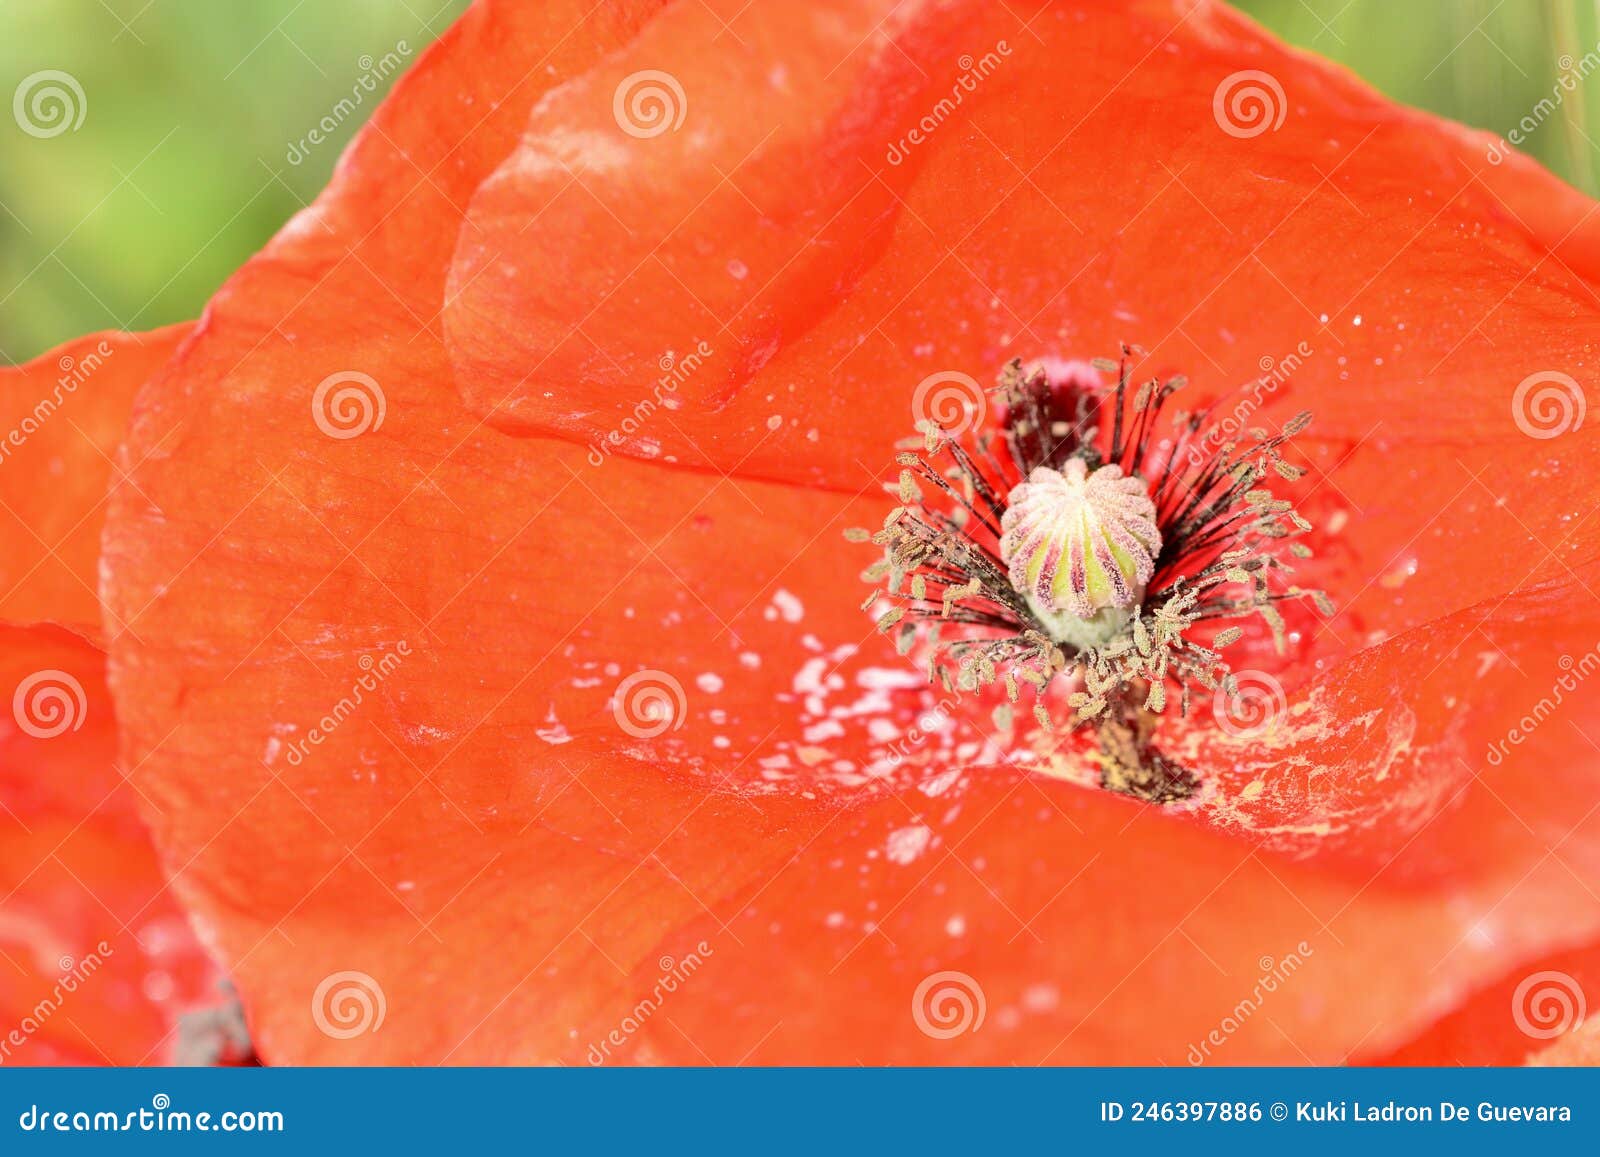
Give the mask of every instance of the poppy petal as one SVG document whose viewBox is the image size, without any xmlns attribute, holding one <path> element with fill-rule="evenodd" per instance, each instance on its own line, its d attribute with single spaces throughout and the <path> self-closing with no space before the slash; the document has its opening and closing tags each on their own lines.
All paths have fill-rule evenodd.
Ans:
<svg viewBox="0 0 1600 1157">
<path fill-rule="evenodd" d="M 0 1020 L 11 1032 L 0 1040 L 0 1057 L 7 1063 L 141 1064 L 170 1060 L 181 1015 L 217 1001 L 220 977 L 171 896 L 138 812 L 140 799 L 116 762 L 116 724 L 104 683 L 102 654 L 79 638 L 60 629 L 0 627 L 0 779 L 0 994 Z"/>
<path fill-rule="evenodd" d="M 729 224 L 742 186 L 737 155 L 715 156 L 719 172 L 680 173 L 707 149 L 732 148 L 780 122 L 721 135 L 769 96 L 769 83 L 724 92 L 721 71 L 786 75 L 828 50 L 827 33 L 792 14 L 748 13 L 724 30 L 689 9 L 656 22 L 628 56 L 594 72 L 536 111 L 521 145 L 475 196 L 453 278 L 446 328 L 473 407 L 527 432 L 549 431 L 624 452 L 854 489 L 912 424 L 915 387 L 936 374 L 966 373 L 985 386 L 1009 357 L 1109 355 L 1126 339 L 1151 348 L 1153 366 L 1183 368 L 1197 381 L 1252 386 L 1264 370 L 1286 365 L 1267 390 L 1268 417 L 1310 406 L 1325 439 L 1344 450 L 1371 437 L 1468 445 L 1487 429 L 1530 451 L 1510 422 L 1513 389 L 1532 371 L 1586 372 L 1600 224 L 1589 201 L 1519 156 L 1491 165 L 1487 137 L 1389 103 L 1351 77 L 1280 45 L 1222 4 L 1054 5 L 1026 27 L 974 23 L 968 54 L 931 65 L 927 130 L 899 165 L 893 118 L 874 152 L 853 138 L 810 159 L 823 173 L 771 202 L 801 206 L 816 184 L 845 187 L 864 164 L 893 188 L 910 178 L 888 246 L 875 245 L 876 219 L 844 244 L 811 244 L 801 254 L 855 291 L 820 302 L 803 293 L 752 309 L 769 277 L 731 278 L 743 248 L 767 242 Z M 723 365 L 768 363 L 760 374 L 699 373 L 672 392 L 728 405 L 687 422 L 657 419 L 620 442 L 611 440 L 639 400 L 652 398 L 661 353 L 692 348 L 696 335 L 711 338 Z M 618 128 L 611 103 L 629 66 L 682 58 L 686 112 L 682 130 L 636 141 Z M 613 146 L 577 180 L 555 160 L 574 147 L 557 112 Z M 695 191 L 713 182 L 715 211 L 650 217 L 673 176 Z M 1230 99 L 1253 83 L 1271 123 L 1230 121 Z M 850 58 L 860 103 L 878 100 L 869 59 Z M 903 7 L 902 40 L 922 43 L 919 11 Z M 595 235 L 618 247 L 620 267 L 592 256 Z M 751 42 L 743 56 L 725 49 L 749 22 Z M 771 42 L 760 34 L 778 19 L 796 22 Z M 1428 386 L 1447 380 L 1451 405 Z M 590 395 L 600 382 L 624 399 Z"/>
<path fill-rule="evenodd" d="M 1600 1063 L 1600 1051 L 1596 1051 L 1594 1001 L 1600 998 L 1600 945 L 1592 941 L 1523 963 L 1473 994 L 1463 1005 L 1402 1046 L 1375 1059 L 1382 1064 L 1479 1066 L 1530 1063 L 1565 1065 Z"/>
<path fill-rule="evenodd" d="M 1504 826 L 1510 842 L 1535 833 L 1536 852 L 1569 832 L 1571 820 L 1600 804 L 1600 770 L 1595 742 L 1582 726 L 1600 704 L 1600 609 L 1587 590 L 1600 582 L 1600 565 L 1588 564 L 1563 581 L 1528 585 L 1416 628 L 1362 652 L 1292 690 L 1261 669 L 1239 671 L 1240 698 L 1204 696 L 1199 706 L 1200 727 L 1169 719 L 1163 725 L 1167 753 L 1182 763 L 1209 771 L 1214 793 L 1205 806 L 1213 820 L 1302 855 L 1341 856 L 1376 867 L 1403 844 L 1429 849 L 1439 873 L 1471 873 L 1481 832 L 1452 813 L 1463 787 L 1484 795 L 1485 823 Z M 1599 870 L 1587 837 L 1568 848 Z"/>
<path fill-rule="evenodd" d="M 744 388 L 779 348 L 801 336 L 848 293 L 887 246 L 913 167 L 881 169 L 882 142 L 907 130 L 943 79 L 941 63 L 994 30 L 994 6 L 882 0 L 830 0 L 801 6 L 754 6 L 731 25 L 709 5 L 680 5 L 657 18 L 622 52 L 565 86 L 535 108 L 518 149 L 476 193 L 455 266 L 446 314 L 462 389 L 470 407 L 500 427 L 601 432 L 567 415 L 609 415 L 617 400 L 669 373 L 677 406 L 716 410 Z M 649 456 L 654 437 L 628 438 L 629 452 Z"/>
<path fill-rule="evenodd" d="M 99 540 L 116 451 L 139 387 L 177 348 L 191 327 L 180 325 L 145 334 L 103 333 L 73 341 L 24 365 L 0 370 L 0 508 L 0 622 L 57 622 L 93 639 L 101 636 L 101 608 L 97 593 Z"/>
</svg>

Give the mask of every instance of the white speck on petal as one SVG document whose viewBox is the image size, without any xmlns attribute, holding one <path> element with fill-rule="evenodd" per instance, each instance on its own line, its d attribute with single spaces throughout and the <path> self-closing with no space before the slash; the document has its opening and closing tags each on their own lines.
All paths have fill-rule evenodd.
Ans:
<svg viewBox="0 0 1600 1157">
<path fill-rule="evenodd" d="M 915 824 L 892 832 L 887 840 L 886 857 L 893 862 L 904 865 L 912 863 L 928 848 L 932 835 L 931 829 L 921 824 Z"/>
<path fill-rule="evenodd" d="M 773 595 L 773 604 L 785 622 L 795 623 L 802 620 L 804 612 L 803 605 L 797 596 L 780 587 Z"/>
<path fill-rule="evenodd" d="M 1048 1012 L 1054 1010 L 1059 1003 L 1059 991 L 1053 984 L 1040 983 L 1028 986 L 1022 994 L 1022 1003 L 1025 1008 L 1034 1012 Z"/>
<path fill-rule="evenodd" d="M 554 706 L 552 706 L 546 718 L 546 726 L 537 729 L 535 733 L 539 738 L 552 745 L 560 745 L 571 741 L 572 737 L 565 727 L 556 716 Z"/>
</svg>

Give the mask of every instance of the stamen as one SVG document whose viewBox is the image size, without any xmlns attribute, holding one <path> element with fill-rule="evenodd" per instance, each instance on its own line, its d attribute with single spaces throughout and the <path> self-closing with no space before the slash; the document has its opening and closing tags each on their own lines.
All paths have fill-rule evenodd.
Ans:
<svg viewBox="0 0 1600 1157">
<path fill-rule="evenodd" d="M 1300 539 L 1312 526 L 1265 485 L 1271 477 L 1294 482 L 1306 471 L 1283 460 L 1280 449 L 1310 421 L 1301 413 L 1276 433 L 1251 429 L 1248 440 L 1215 441 L 1205 430 L 1208 413 L 1178 414 L 1174 436 L 1158 443 L 1155 428 L 1165 402 L 1185 384 L 1184 378 L 1145 381 L 1129 398 L 1129 346 L 1120 362 L 1010 363 L 1001 374 L 998 431 L 976 430 L 957 440 L 929 421 L 920 424 L 921 437 L 902 446 L 895 506 L 879 531 L 848 530 L 852 541 L 871 540 L 883 555 L 862 577 L 882 586 L 863 605 L 888 603 L 877 621 L 903 655 L 921 644 L 929 657 L 929 676 L 947 690 L 974 691 L 1002 679 L 1008 702 L 993 718 L 1009 727 L 1024 685 L 1033 688 L 1033 715 L 1045 728 L 1058 729 L 1048 698 L 1057 676 L 1072 676 L 1065 729 L 1092 728 L 1098 736 L 1103 787 L 1165 803 L 1193 794 L 1199 780 L 1152 748 L 1153 718 L 1174 699 L 1186 715 L 1192 688 L 1219 691 L 1231 677 L 1220 651 L 1243 638 L 1243 628 L 1231 624 L 1214 631 L 1209 646 L 1193 637 L 1197 625 L 1255 614 L 1266 623 L 1280 652 L 1288 645 L 1280 602 L 1305 599 L 1327 616 L 1334 610 L 1326 595 L 1290 583 L 1291 563 L 1311 556 Z M 1116 371 L 1115 386 L 1102 385 L 1101 371 Z"/>
</svg>

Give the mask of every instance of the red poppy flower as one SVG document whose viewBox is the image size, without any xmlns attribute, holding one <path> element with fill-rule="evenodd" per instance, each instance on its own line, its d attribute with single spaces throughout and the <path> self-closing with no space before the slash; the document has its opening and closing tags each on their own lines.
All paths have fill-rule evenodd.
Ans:
<svg viewBox="0 0 1600 1157">
<path fill-rule="evenodd" d="M 1590 490 L 1598 444 L 1579 422 L 1543 427 L 1551 384 L 1578 406 L 1596 338 L 1600 242 L 1589 203 L 1518 157 L 1491 164 L 1486 139 L 1397 107 L 1213 4 L 1060 4 L 1023 20 L 1001 5 L 841 2 L 817 6 L 479 3 L 397 88 L 314 205 L 237 274 L 138 398 L 100 563 L 124 759 L 181 896 L 241 994 L 268 1062 L 1322 1062 L 1450 1057 L 1447 1015 L 1500 1006 L 1477 1025 L 1507 1060 L 1543 1044 L 1494 994 L 1600 935 L 1600 776 L 1585 725 L 1600 621 Z M 1256 639 L 1236 662 L 1282 699 L 1272 727 L 1242 735 L 1200 710 L 1164 715 L 1155 740 L 1205 785 L 1189 802 L 1149 806 L 1087 786 L 1082 757 L 1019 750 L 963 702 L 929 730 L 939 697 L 860 611 L 862 550 L 840 532 L 883 523 L 885 471 L 938 375 L 993 376 L 1014 357 L 1075 359 L 1115 351 L 1124 339 L 1143 344 L 1152 373 L 1187 372 L 1197 404 L 1271 371 L 1238 416 L 1271 429 L 1310 409 L 1296 498 L 1315 526 L 1305 577 L 1337 600 L 1335 618 L 1291 620 L 1285 656 Z M 1565 674 L 1560 713 L 1505 738 Z"/>
</svg>

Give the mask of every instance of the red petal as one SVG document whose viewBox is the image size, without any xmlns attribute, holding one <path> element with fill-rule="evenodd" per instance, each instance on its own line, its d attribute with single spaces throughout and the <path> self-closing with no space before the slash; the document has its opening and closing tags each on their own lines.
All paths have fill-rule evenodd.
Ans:
<svg viewBox="0 0 1600 1157">
<path fill-rule="evenodd" d="M 178 1018 L 185 1010 L 220 1002 L 219 977 L 169 893 L 137 810 L 140 799 L 115 763 L 116 723 L 103 680 L 103 658 L 97 650 L 61 630 L 0 628 L 0 689 L 7 704 L 0 718 L 0 992 L 0 1021 L 10 1034 L 0 1038 L 0 1057 L 5 1063 L 156 1064 L 171 1058 Z"/>
<path fill-rule="evenodd" d="M 1220 5 L 1058 5 L 1028 25 L 974 26 L 970 56 L 938 60 L 925 83 L 930 97 L 962 93 L 957 110 L 936 109 L 938 124 L 902 165 L 888 162 L 895 123 L 869 155 L 851 135 L 808 158 L 811 177 L 770 188 L 758 166 L 747 193 L 772 218 L 756 236 L 739 228 L 742 153 L 781 122 L 747 127 L 752 110 L 781 111 L 782 89 L 740 78 L 810 74 L 859 77 L 858 102 L 881 100 L 871 66 L 899 55 L 882 38 L 895 33 L 912 53 L 930 36 L 913 5 L 848 58 L 818 65 L 827 34 L 767 26 L 795 16 L 754 11 L 723 33 L 696 4 L 655 22 L 634 49 L 538 108 L 520 147 L 475 197 L 446 311 L 467 394 L 486 412 L 509 392 L 507 421 L 602 444 L 656 384 L 655 359 L 707 335 L 723 363 L 760 363 L 776 333 L 784 338 L 774 360 L 722 414 L 697 416 L 692 432 L 658 419 L 631 442 L 632 452 L 853 487 L 884 458 L 884 442 L 909 428 L 913 386 L 932 373 L 958 369 L 985 380 L 1012 355 L 1113 353 L 1121 340 L 1137 341 L 1215 387 L 1254 381 L 1263 359 L 1286 360 L 1308 338 L 1315 350 L 1283 393 L 1318 410 L 1324 437 L 1352 442 L 1371 434 L 1380 401 L 1385 437 L 1515 431 L 1507 424 L 1511 391 L 1528 371 L 1558 369 L 1582 376 L 1581 350 L 1592 341 L 1591 253 L 1600 243 L 1591 203 L 1521 158 L 1490 166 L 1486 138 L 1385 102 L 1352 78 L 1278 46 Z M 800 256 L 828 268 L 805 278 L 849 285 L 864 256 L 875 258 L 858 289 L 837 301 L 802 293 L 768 303 L 758 272 L 741 289 L 725 268 L 745 251 L 801 230 L 820 188 L 848 187 L 865 162 L 884 183 L 916 173 L 890 245 L 880 251 L 867 227 L 848 245 L 812 244 Z M 638 142 L 617 131 L 611 106 L 616 86 L 648 51 L 680 68 L 687 112 L 682 130 Z M 1267 69 L 1286 91 L 1280 130 L 1241 140 L 1219 129 L 1212 102 L 1232 73 Z M 674 393 L 718 399 L 750 375 L 698 374 Z M 560 168 L 581 163 L 565 130 L 575 122 L 596 143 L 578 182 Z M 708 207 L 673 215 L 674 196 L 715 184 Z M 756 59 L 721 50 L 748 25 Z M 621 400 L 589 396 L 599 381 L 629 387 Z M 784 117 L 774 150 L 812 119 Z M 779 438 L 763 433 L 775 413 L 788 427 Z M 1438 405 L 1437 382 L 1449 382 L 1451 405 Z"/>
<path fill-rule="evenodd" d="M 899 135 L 935 100 L 936 73 L 970 44 L 992 41 L 995 6 L 882 0 L 833 0 L 803 5 L 755 7 L 733 29 L 706 4 L 682 5 L 661 16 L 625 49 L 536 106 L 520 146 L 476 195 L 455 268 L 447 313 L 463 391 L 472 409 L 508 429 L 565 426 L 612 451 L 593 423 L 565 415 L 610 415 L 618 400 L 663 377 L 679 405 L 714 410 L 742 390 L 780 347 L 800 337 L 841 300 L 886 248 L 912 168 L 878 171 L 884 141 Z M 630 452 L 648 455 L 666 431 L 626 437 Z"/>
<path fill-rule="evenodd" d="M 1600 1000 L 1600 944 L 1592 942 L 1523 964 L 1475 993 L 1466 1003 L 1413 1040 L 1377 1059 L 1379 1064 L 1501 1066 L 1526 1062 L 1571 1065 L 1600 1063 L 1600 1052 L 1595 1048 L 1596 1000 Z"/>
<path fill-rule="evenodd" d="M 172 353 L 191 329 L 186 324 L 146 334 L 103 333 L 78 339 L 22 366 L 0 370 L 0 620 L 12 622 L 55 622 L 93 638 L 101 636 L 101 610 L 97 594 L 99 541 L 113 462 L 138 388 Z"/>
<path fill-rule="evenodd" d="M 1166 720 L 1167 750 L 1184 764 L 1212 769 L 1216 793 L 1204 809 L 1219 823 L 1299 854 L 1337 855 L 1376 871 L 1403 845 L 1430 852 L 1413 870 L 1456 877 L 1492 867 L 1476 855 L 1487 830 L 1497 830 L 1496 846 L 1526 845 L 1532 857 L 1559 843 L 1600 799 L 1595 742 L 1582 727 L 1600 705 L 1600 687 L 1586 681 L 1600 666 L 1600 607 L 1585 588 L 1600 584 L 1600 567 L 1590 563 L 1565 581 L 1533 585 L 1492 598 L 1370 648 L 1288 693 L 1274 677 L 1248 670 L 1240 678 L 1258 708 L 1275 714 L 1261 729 L 1234 736 L 1211 724 L 1216 703 L 1202 698 L 1199 727 Z M 1593 871 L 1600 871 L 1600 829 L 1575 834 L 1565 850 Z"/>
<path fill-rule="evenodd" d="M 194 343 L 144 398 L 130 453 L 157 448 L 118 496 L 106 541 L 110 599 L 135 629 L 114 644 L 114 676 L 132 753 L 183 890 L 238 975 L 268 1060 L 584 1060 L 690 952 L 711 978 L 685 984 L 621 1045 L 640 1058 L 1182 1060 L 1291 951 L 1304 958 L 1292 984 L 1208 1054 L 1227 1061 L 1329 1059 L 1407 1039 L 1489 977 L 1600 921 L 1600 904 L 1548 852 L 1558 835 L 1581 866 L 1600 848 L 1589 762 L 1529 786 L 1532 746 L 1483 783 L 1455 767 L 1488 734 L 1455 641 L 1474 625 L 1535 673 L 1575 623 L 1591 639 L 1559 555 L 1501 607 L 1522 576 L 1482 565 L 1522 547 L 1510 518 L 1589 576 L 1590 531 L 1554 542 L 1594 447 L 1585 433 L 1550 444 L 1561 472 L 1507 498 L 1418 508 L 1448 482 L 1454 449 L 1470 468 L 1527 459 L 1507 403 L 1529 350 L 1579 363 L 1594 322 L 1575 275 L 1535 265 L 1546 234 L 1509 224 L 1461 171 L 1463 141 L 1266 42 L 1223 11 L 1047 11 L 986 83 L 972 119 L 938 127 L 890 246 L 852 295 L 789 345 L 720 413 L 662 420 L 662 447 L 718 475 L 589 456 L 573 439 L 504 437 L 461 403 L 433 319 L 465 196 L 507 152 L 534 93 L 519 90 L 459 149 L 450 109 L 491 101 L 533 65 L 500 6 L 479 7 L 396 93 L 318 208 L 229 284 Z M 1346 438 L 1356 453 L 1327 480 L 1360 506 L 1324 575 L 1357 607 L 1287 680 L 1312 713 L 1260 769 L 1215 746 L 1245 839 L 1056 782 L 985 768 L 981 719 L 888 761 L 927 698 L 883 684 L 905 670 L 855 611 L 860 553 L 836 537 L 882 504 L 722 476 L 721 468 L 866 488 L 908 424 L 912 383 L 932 369 L 997 365 L 1033 316 L 1037 352 L 1109 348 L 1119 335 L 1162 341 L 1156 357 L 1240 375 L 1316 330 L 1269 278 L 1335 304 L 1326 340 L 1363 371 L 1383 355 L 1385 392 L 1350 390 L 1331 348 L 1284 392 L 1328 408 L 1322 462 Z M 1211 120 L 1211 93 L 1230 70 L 1270 66 L 1296 94 L 1281 134 L 1239 142 Z M 919 1031 L 910 998 L 924 976 L 954 969 L 985 989 L 991 1027 L 947 1041 Z M 352 439 L 322 433 L 311 409 L 320 379 L 362 373 L 381 386 L 385 418 Z M 641 668 L 679 683 L 683 727 L 622 726 L 607 702 Z M 1262 828 L 1329 825 L 1340 818 L 1338 855 L 1295 864 L 1257 850 Z M 385 1020 L 353 1035 L 307 1006 L 350 983 L 382 989 Z M 512 221 L 513 162 L 485 194 L 487 233 Z M 523 430 L 572 428 L 559 379 L 547 416 L 520 394 Z M 587 66 L 622 35 L 562 41 L 558 74 Z M 809 59 L 803 26 L 755 49 L 762 60 Z M 1467 186 L 1424 205 L 1404 200 L 1447 176 Z M 1401 547 L 1416 551 L 1416 575 L 1384 582 Z M 1361 442 L 1376 419 L 1395 423 L 1395 443 Z M 1448 411 L 1417 386 L 1450 381 Z M 879 790 L 851 790 L 868 770 L 890 773 Z M 625 371 L 643 348 L 619 328 Z M 1309 860 L 1327 841 L 1285 841 Z M 248 429 L 249 453 L 215 431 Z M 790 434 L 759 442 L 774 413 Z M 1483 689 L 1515 687 L 1497 667 Z"/>
</svg>

